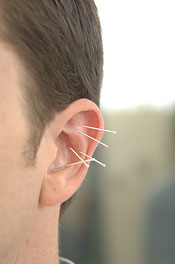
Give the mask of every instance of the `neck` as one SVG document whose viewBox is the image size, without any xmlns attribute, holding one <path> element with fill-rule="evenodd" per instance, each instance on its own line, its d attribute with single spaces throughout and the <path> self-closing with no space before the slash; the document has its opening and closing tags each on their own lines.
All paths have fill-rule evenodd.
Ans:
<svg viewBox="0 0 175 264">
<path fill-rule="evenodd" d="M 59 264 L 58 238 L 58 227 L 59 223 L 58 220 L 59 214 L 59 210 L 58 206 L 56 207 L 46 207 L 44 208 L 40 207 L 37 214 L 32 223 L 30 231 L 28 231 L 27 235 L 23 239 L 16 250 L 15 257 L 14 256 L 11 258 L 12 262 L 5 262 L 11 264 L 11 263 L 16 264 L 54 264 Z"/>
</svg>

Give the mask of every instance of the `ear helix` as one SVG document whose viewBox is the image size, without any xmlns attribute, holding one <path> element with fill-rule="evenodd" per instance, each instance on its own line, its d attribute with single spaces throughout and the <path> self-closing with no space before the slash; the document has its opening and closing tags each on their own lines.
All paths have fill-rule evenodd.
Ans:
<svg viewBox="0 0 175 264">
<path fill-rule="evenodd" d="M 93 161 L 104 167 L 106 167 L 106 164 L 105 164 L 90 156 L 80 151 L 78 152 L 81 154 L 87 158 L 89 158 L 85 160 L 71 147 L 70 146 L 70 151 L 72 151 L 77 157 L 80 161 L 79 161 L 72 163 L 63 165 L 65 166 L 50 168 L 51 170 L 52 168 L 52 172 L 54 172 L 61 169 L 62 168 L 72 166 L 78 165 L 83 163 L 88 169 L 89 167 L 90 166 L 86 163 Z M 92 127 L 84 125 L 72 124 L 74 125 L 90 129 L 102 131 L 114 134 L 118 133 L 115 131 L 104 129 Z M 108 145 L 86 134 L 80 131 L 77 131 L 77 133 L 78 133 L 89 138 L 90 139 L 95 141 L 107 148 L 108 148 Z"/>
</svg>

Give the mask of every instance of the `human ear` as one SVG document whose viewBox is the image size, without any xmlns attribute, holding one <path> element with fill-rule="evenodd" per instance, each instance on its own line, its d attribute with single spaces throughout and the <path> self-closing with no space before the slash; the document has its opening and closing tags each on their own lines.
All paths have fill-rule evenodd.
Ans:
<svg viewBox="0 0 175 264">
<path fill-rule="evenodd" d="M 67 200 L 78 190 L 86 175 L 88 168 L 83 163 L 73 166 L 67 166 L 65 165 L 80 161 L 73 151 L 69 148 L 72 148 L 83 160 L 87 159 L 80 152 L 80 151 L 90 156 L 92 156 L 98 144 L 99 143 L 79 133 L 78 131 L 82 132 L 97 140 L 100 140 L 103 132 L 101 131 L 94 130 L 83 127 L 84 125 L 92 127 L 104 128 L 103 119 L 99 109 L 92 101 L 85 99 L 81 99 L 70 104 L 63 112 L 55 114 L 55 118 L 49 127 L 48 133 L 50 133 L 55 152 L 55 159 L 48 165 L 48 169 L 43 180 L 40 195 L 39 203 L 44 206 L 53 206 L 62 203 Z"/>
</svg>

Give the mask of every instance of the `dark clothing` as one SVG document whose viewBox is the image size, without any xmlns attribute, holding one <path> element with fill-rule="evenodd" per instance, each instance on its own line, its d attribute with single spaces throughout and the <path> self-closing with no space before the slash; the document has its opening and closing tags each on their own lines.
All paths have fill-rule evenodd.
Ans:
<svg viewBox="0 0 175 264">
<path fill-rule="evenodd" d="M 76 264 L 71 261 L 67 259 L 61 257 L 60 260 L 60 264 Z"/>
</svg>

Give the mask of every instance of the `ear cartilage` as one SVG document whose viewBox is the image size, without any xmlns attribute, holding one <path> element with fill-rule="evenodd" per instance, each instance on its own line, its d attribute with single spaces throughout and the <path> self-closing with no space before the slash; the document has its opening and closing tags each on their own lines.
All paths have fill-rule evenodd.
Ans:
<svg viewBox="0 0 175 264">
<path fill-rule="evenodd" d="M 86 163 L 75 151 L 75 150 L 70 147 L 70 150 L 82 161 L 87 168 L 89 168 L 89 165 L 87 164 Z"/>
<path fill-rule="evenodd" d="M 106 147 L 107 149 L 108 147 L 109 146 L 100 141 L 84 133 L 80 131 L 77 132 L 93 140 Z"/>
<path fill-rule="evenodd" d="M 83 127 L 96 130 L 107 132 L 115 134 L 118 132 L 116 131 L 115 131 L 104 129 L 92 127 L 89 126 L 83 125 Z"/>
<path fill-rule="evenodd" d="M 94 158 L 95 163 L 96 162 L 104 167 L 106 167 L 106 164 L 103 163 Z M 93 159 L 92 157 L 80 151 L 80 153 L 84 155 L 85 157 L 92 158 Z"/>
</svg>

